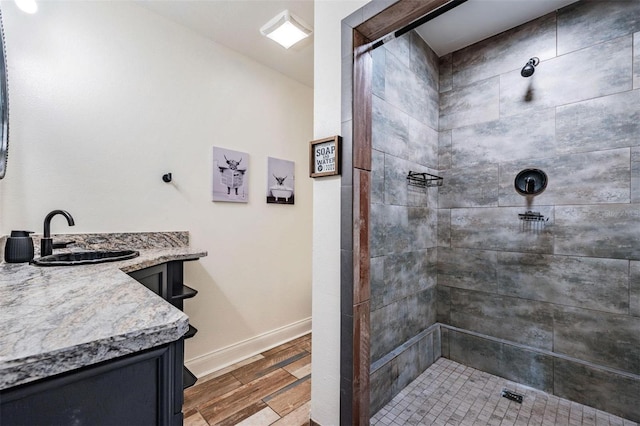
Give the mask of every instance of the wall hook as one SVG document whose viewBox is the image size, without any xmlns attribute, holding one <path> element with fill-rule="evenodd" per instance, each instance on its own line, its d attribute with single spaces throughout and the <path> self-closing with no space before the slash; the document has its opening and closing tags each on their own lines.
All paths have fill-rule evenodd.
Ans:
<svg viewBox="0 0 640 426">
<path fill-rule="evenodd" d="M 162 176 L 162 180 L 167 183 L 171 182 L 172 180 L 172 173 L 167 173 Z"/>
</svg>

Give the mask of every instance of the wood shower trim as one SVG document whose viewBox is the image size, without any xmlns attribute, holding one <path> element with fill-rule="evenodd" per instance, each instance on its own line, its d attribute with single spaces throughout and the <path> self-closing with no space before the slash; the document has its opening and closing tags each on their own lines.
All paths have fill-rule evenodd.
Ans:
<svg viewBox="0 0 640 426">
<path fill-rule="evenodd" d="M 355 31 L 372 41 L 377 40 L 385 36 L 402 28 L 421 17 L 450 2 L 450 0 L 400 0 L 381 12 L 356 27 Z"/>
<path fill-rule="evenodd" d="M 354 425 L 368 425 L 371 416 L 370 409 L 370 348 L 369 344 L 370 326 L 370 269 L 369 228 L 372 140 L 371 124 L 372 106 L 371 88 L 373 60 L 370 51 L 362 47 L 367 45 L 370 41 L 355 30 L 353 36 L 354 51 L 353 88 L 354 97 L 353 102 L 354 113 L 353 118 L 353 192 L 352 196 L 353 214 L 353 295 L 352 317 L 353 321 L 352 362 L 353 372 L 352 377 L 351 420 L 341 419 L 342 424 L 348 423 Z"/>
<path fill-rule="evenodd" d="M 353 371 L 351 379 L 351 394 L 341 394 L 341 404 L 351 406 L 351 418 L 341 418 L 341 424 L 368 425 L 370 421 L 370 335 L 370 253 L 369 238 L 370 222 L 372 142 L 372 94 L 373 64 L 370 46 L 372 42 L 400 29 L 445 4 L 450 0 L 400 0 L 356 27 L 353 31 L 353 72 L 352 76 L 353 92 L 352 116 L 353 120 L 353 190 L 352 194 L 353 242 L 353 304 L 351 314 L 353 319 L 352 328 L 353 336 L 351 348 L 342 348 L 342 350 L 351 350 Z"/>
</svg>

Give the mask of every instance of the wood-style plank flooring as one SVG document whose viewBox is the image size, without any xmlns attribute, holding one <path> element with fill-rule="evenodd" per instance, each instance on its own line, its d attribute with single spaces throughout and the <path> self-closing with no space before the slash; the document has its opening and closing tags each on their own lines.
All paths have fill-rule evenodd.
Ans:
<svg viewBox="0 0 640 426">
<path fill-rule="evenodd" d="M 311 382 L 311 335 L 308 334 L 264 352 L 251 358 L 199 379 L 195 386 L 185 390 L 183 410 L 185 426 L 229 425 L 258 426 L 269 425 L 284 426 L 309 425 Z"/>
</svg>

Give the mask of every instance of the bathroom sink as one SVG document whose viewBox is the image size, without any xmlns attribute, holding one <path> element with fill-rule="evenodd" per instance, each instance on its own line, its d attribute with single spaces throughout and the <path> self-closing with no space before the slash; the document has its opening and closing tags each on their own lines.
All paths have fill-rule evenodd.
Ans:
<svg viewBox="0 0 640 426">
<path fill-rule="evenodd" d="M 116 251 L 85 251 L 62 253 L 54 254 L 38 258 L 33 260 L 32 263 L 41 266 L 55 266 L 76 265 L 93 264 L 130 259 L 139 256 L 139 252 L 134 250 L 118 250 Z"/>
</svg>

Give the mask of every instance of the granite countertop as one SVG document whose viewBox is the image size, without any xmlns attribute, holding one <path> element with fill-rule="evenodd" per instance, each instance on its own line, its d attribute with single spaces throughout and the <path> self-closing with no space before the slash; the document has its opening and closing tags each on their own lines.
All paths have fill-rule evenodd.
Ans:
<svg viewBox="0 0 640 426">
<path fill-rule="evenodd" d="M 191 260 L 206 256 L 206 252 L 193 249 L 187 246 L 139 249 L 141 256 L 128 260 L 91 265 L 44 267 L 27 264 L 0 264 L 0 322 L 2 329 L 0 336 L 0 390 L 143 350 L 177 340 L 188 330 L 188 317 L 181 311 L 127 275 L 126 273 L 174 260 Z"/>
</svg>

